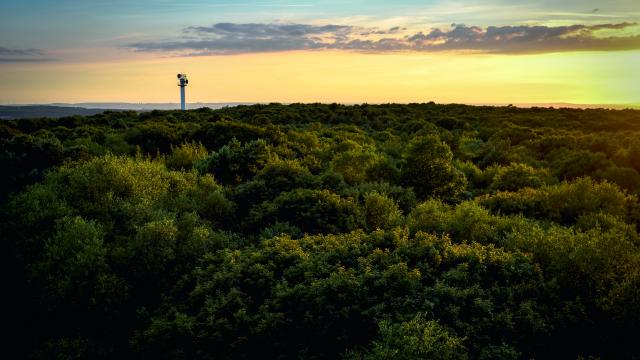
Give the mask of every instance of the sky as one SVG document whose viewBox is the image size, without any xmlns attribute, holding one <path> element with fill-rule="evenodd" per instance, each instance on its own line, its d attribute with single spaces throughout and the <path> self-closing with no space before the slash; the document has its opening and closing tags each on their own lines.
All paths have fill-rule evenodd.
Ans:
<svg viewBox="0 0 640 360">
<path fill-rule="evenodd" d="M 640 0 L 443 1 L 313 0 L 54 0 L 0 0 L 0 104 L 108 102 L 178 102 L 177 72 L 189 74 L 188 102 L 334 102 L 351 103 L 424 102 L 486 104 L 566 103 L 640 105 Z"/>
</svg>

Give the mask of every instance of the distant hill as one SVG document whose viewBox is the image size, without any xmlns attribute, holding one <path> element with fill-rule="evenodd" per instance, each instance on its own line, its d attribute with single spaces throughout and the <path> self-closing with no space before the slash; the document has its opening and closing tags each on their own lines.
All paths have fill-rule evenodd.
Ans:
<svg viewBox="0 0 640 360">
<path fill-rule="evenodd" d="M 140 111 L 163 110 L 174 110 L 179 108 L 179 104 L 175 103 L 76 103 L 72 104 L 64 103 L 53 103 L 55 104 L 37 105 L 0 105 L 0 120 L 6 120 L 20 118 L 37 118 L 42 117 L 57 118 L 76 115 L 87 116 L 98 114 L 108 110 L 129 110 Z M 206 107 L 213 109 L 218 109 L 229 106 L 248 105 L 252 103 L 192 103 L 187 105 L 187 109 L 194 109 Z"/>
<path fill-rule="evenodd" d="M 138 111 L 157 110 L 175 110 L 180 108 L 180 103 L 128 103 L 124 102 L 120 103 L 96 102 L 91 103 L 87 102 L 85 103 L 53 103 L 48 105 L 71 107 L 96 108 L 114 110 L 134 110 Z M 186 105 L 187 109 L 195 109 L 207 107 L 213 109 L 218 109 L 229 106 L 246 105 L 251 105 L 256 103 L 245 102 L 213 103 L 195 102 L 197 103 L 187 103 Z"/>
<path fill-rule="evenodd" d="M 13 106 L 6 106 L 0 105 L 0 119 L 6 120 L 20 118 L 37 118 L 42 117 L 57 118 L 76 115 L 86 116 L 98 114 L 103 112 L 107 109 L 86 108 L 80 107 L 69 107 L 46 105 L 35 105 Z"/>
<path fill-rule="evenodd" d="M 20 118 L 37 118 L 42 117 L 57 118 L 76 115 L 87 116 L 98 114 L 107 111 L 129 110 L 138 111 L 165 110 L 175 110 L 179 108 L 179 103 L 101 103 L 57 103 L 41 105 L 0 105 L 0 120 L 6 120 Z M 640 104 L 619 104 L 615 105 L 597 104 L 546 103 L 519 103 L 511 105 L 522 108 L 543 107 L 596 109 L 594 108 L 618 109 L 623 109 L 627 108 L 636 109 L 640 108 Z M 187 109 L 209 108 L 216 109 L 241 105 L 252 105 L 256 103 L 240 102 L 234 102 L 230 103 L 193 103 L 187 104 Z M 473 104 L 476 105 L 503 106 L 507 104 L 499 104 Z"/>
</svg>

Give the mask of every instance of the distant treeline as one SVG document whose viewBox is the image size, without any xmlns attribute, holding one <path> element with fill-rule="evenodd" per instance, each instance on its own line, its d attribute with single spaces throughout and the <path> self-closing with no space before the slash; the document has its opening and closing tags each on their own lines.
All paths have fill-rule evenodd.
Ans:
<svg viewBox="0 0 640 360">
<path fill-rule="evenodd" d="M 11 351 L 32 359 L 230 359 L 253 358 L 314 359 L 455 359 L 640 358 L 640 238 L 637 231 L 640 217 L 640 111 L 627 110 L 482 107 L 428 104 L 399 105 L 273 104 L 186 111 L 106 112 L 90 116 L 0 121 L 1 221 L 9 278 Z"/>
</svg>

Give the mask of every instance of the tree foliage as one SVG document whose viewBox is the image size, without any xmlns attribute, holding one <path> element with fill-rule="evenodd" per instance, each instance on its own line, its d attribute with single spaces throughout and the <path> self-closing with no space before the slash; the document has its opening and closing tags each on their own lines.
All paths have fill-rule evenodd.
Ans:
<svg viewBox="0 0 640 360">
<path fill-rule="evenodd" d="M 460 194 L 464 189 L 466 182 L 464 175 L 455 168 L 452 163 L 453 155 L 447 144 L 443 142 L 436 136 L 427 136 L 414 139 L 409 145 L 405 155 L 402 176 L 405 185 L 413 187 L 417 195 L 422 198 L 431 197 L 444 197 L 453 198 Z"/>
<path fill-rule="evenodd" d="M 640 181 L 640 112 L 631 110 L 476 107 L 428 103 L 407 105 L 267 104 L 187 111 L 111 112 L 85 117 L 0 121 L 0 164 L 4 169 L 0 199 L 0 230 L 8 265 L 9 332 L 14 336 L 6 352 L 20 358 L 287 359 L 449 359 L 638 358 L 637 335 L 640 331 L 640 240 L 638 233 Z"/>
</svg>

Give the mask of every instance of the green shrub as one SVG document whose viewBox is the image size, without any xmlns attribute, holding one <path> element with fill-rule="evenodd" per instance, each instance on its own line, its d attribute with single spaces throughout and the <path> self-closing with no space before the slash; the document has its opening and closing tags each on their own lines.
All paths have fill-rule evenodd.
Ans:
<svg viewBox="0 0 640 360">
<path fill-rule="evenodd" d="M 521 214 L 525 216 L 540 219 L 547 219 L 564 224 L 574 223 L 579 217 L 586 214 L 603 212 L 624 219 L 629 222 L 634 222 L 636 218 L 636 197 L 626 194 L 613 184 L 605 182 L 599 183 L 587 178 L 583 178 L 570 182 L 564 182 L 557 185 L 544 186 L 538 189 L 527 188 L 514 192 L 500 192 L 494 195 L 482 197 L 478 202 L 495 213 L 508 214 Z"/>
<path fill-rule="evenodd" d="M 494 176 L 490 186 L 490 189 L 494 191 L 516 191 L 524 187 L 538 188 L 544 185 L 553 183 L 554 182 L 547 170 L 543 169 L 536 169 L 528 165 L 516 163 L 513 163 L 508 166 L 498 168 Z"/>
<path fill-rule="evenodd" d="M 388 229 L 394 226 L 399 225 L 402 220 L 402 214 L 398 207 L 398 204 L 392 199 L 384 195 L 373 192 L 365 195 L 364 198 L 364 214 L 366 227 L 370 230 L 383 229 Z"/>
<path fill-rule="evenodd" d="M 172 146 L 171 150 L 172 150 L 171 154 L 166 157 L 165 163 L 168 168 L 174 170 L 190 170 L 197 163 L 205 158 L 208 153 L 205 147 L 200 144 L 192 143 L 184 143 L 176 148 Z"/>
<path fill-rule="evenodd" d="M 379 338 L 368 345 L 369 349 L 365 353 L 353 352 L 343 358 L 351 360 L 372 360 L 395 359 L 403 360 L 422 359 L 463 360 L 468 358 L 462 339 L 450 334 L 448 330 L 435 321 L 426 321 L 423 316 L 418 315 L 409 321 L 400 323 L 392 323 L 388 321 L 382 321 L 379 325 Z"/>
<path fill-rule="evenodd" d="M 216 152 L 212 153 L 197 164 L 197 168 L 200 173 L 208 173 L 212 174 L 220 181 L 224 184 L 238 184 L 249 180 L 271 160 L 275 158 L 271 148 L 266 141 L 262 140 L 252 141 L 243 145 L 235 139 L 228 144 L 222 147 Z"/>
<path fill-rule="evenodd" d="M 427 136 L 414 139 L 409 145 L 404 158 L 405 162 L 402 169 L 402 178 L 405 185 L 413 187 L 416 194 L 420 198 L 435 197 L 454 198 L 460 194 L 464 189 L 466 185 L 466 180 L 463 174 L 454 167 L 452 161 L 453 156 L 449 147 L 436 136 Z"/>
<path fill-rule="evenodd" d="M 357 203 L 348 198 L 342 198 L 338 195 L 327 190 L 299 189 L 283 193 L 270 202 L 266 202 L 251 209 L 250 220 L 255 229 L 262 229 L 278 222 L 286 222 L 301 229 L 304 233 L 315 234 L 337 233 L 355 230 L 363 225 L 362 213 Z"/>
</svg>

